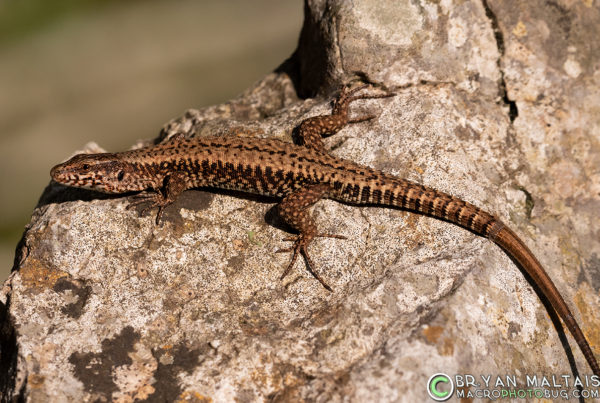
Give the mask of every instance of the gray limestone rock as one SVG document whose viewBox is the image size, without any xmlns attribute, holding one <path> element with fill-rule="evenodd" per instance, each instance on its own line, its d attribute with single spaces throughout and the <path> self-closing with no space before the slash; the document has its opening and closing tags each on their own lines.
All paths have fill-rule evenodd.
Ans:
<svg viewBox="0 0 600 403">
<path fill-rule="evenodd" d="M 0 382 L 3 400 L 50 401 L 421 401 L 427 398 L 426 382 L 433 373 L 515 376 L 522 385 L 528 375 L 571 374 L 571 368 L 560 340 L 542 304 L 519 270 L 495 245 L 452 224 L 394 209 L 351 206 L 324 200 L 312 210 L 322 231 L 347 235 L 348 240 L 320 238 L 311 245 L 313 261 L 334 292 L 326 292 L 299 261 L 286 279 L 278 280 L 290 256 L 273 252 L 288 245 L 281 239 L 288 234 L 274 213 L 275 200 L 206 189 L 187 191 L 165 213 L 165 225 L 155 226 L 153 213 L 142 217 L 127 209 L 128 197 L 103 195 L 51 184 L 45 191 L 18 248 L 15 269 L 2 290 L 1 361 L 8 376 Z M 165 126 L 157 142 L 180 131 L 191 137 L 211 134 L 281 138 L 290 141 L 292 129 L 304 118 L 328 112 L 332 91 L 345 82 L 362 81 L 397 92 L 395 98 L 355 102 L 352 113 L 375 112 L 379 118 L 348 127 L 325 142 L 333 154 L 451 193 L 494 213 L 518 232 L 542 262 L 574 312 L 596 352 L 600 356 L 600 236 L 597 223 L 600 212 L 600 46 L 600 10 L 591 2 L 484 1 L 309 0 L 298 50 L 284 65 L 231 102 L 200 110 L 190 110 Z M 575 345 L 573 351 L 579 370 L 587 374 L 589 369 Z"/>
</svg>

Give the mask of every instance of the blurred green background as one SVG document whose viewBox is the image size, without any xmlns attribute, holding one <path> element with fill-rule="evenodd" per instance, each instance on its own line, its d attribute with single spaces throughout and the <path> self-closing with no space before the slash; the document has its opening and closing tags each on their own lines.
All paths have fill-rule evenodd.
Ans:
<svg viewBox="0 0 600 403">
<path fill-rule="evenodd" d="M 87 0 L 0 0 L 0 280 L 4 281 L 12 266 L 15 247 L 38 199 L 49 180 L 49 169 L 91 140 L 110 151 L 124 150 L 137 139 L 155 137 L 162 125 L 185 110 L 222 102 L 236 95 L 276 67 L 292 53 L 296 45 L 302 22 L 302 0 L 149 0 L 145 1 Z"/>
</svg>

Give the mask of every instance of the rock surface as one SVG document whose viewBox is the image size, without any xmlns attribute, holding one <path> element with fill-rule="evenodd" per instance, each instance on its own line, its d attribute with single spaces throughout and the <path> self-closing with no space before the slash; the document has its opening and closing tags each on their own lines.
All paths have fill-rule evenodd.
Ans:
<svg viewBox="0 0 600 403">
<path fill-rule="evenodd" d="M 433 373 L 517 376 L 524 384 L 526 374 L 568 374 L 572 371 L 558 336 L 538 298 L 514 264 L 494 244 L 447 223 L 401 211 L 321 201 L 313 210 L 317 222 L 325 232 L 343 233 L 349 240 L 319 239 L 310 247 L 316 266 L 335 291 L 326 292 L 299 263 L 284 281 L 278 279 L 291 256 L 276 253 L 287 233 L 273 213 L 274 200 L 207 190 L 186 191 L 165 213 L 165 225 L 154 226 L 154 216 L 126 210 L 128 199 L 50 185 L 45 191 L 18 248 L 15 269 L 3 288 L 1 358 L 8 377 L 0 384 L 4 400 L 51 401 L 421 401 L 427 398 L 426 381 Z M 600 235 L 596 223 L 600 212 L 600 44 L 589 39 L 600 35 L 600 10 L 590 2 L 441 2 L 308 0 L 306 18 L 297 52 L 280 68 L 230 103 L 188 113 L 166 125 L 160 139 L 180 131 L 192 136 L 211 134 L 275 137 L 291 141 L 291 129 L 304 118 L 328 112 L 331 91 L 345 81 L 360 80 L 398 92 L 395 98 L 356 102 L 354 112 L 369 110 L 379 114 L 378 119 L 348 127 L 325 142 L 334 154 L 444 190 L 492 211 L 515 229 L 537 255 L 569 303 L 596 352 L 600 356 Z M 572 349 L 582 374 L 590 371 L 577 348 Z M 300 101 L 295 95 L 322 94 Z"/>
</svg>

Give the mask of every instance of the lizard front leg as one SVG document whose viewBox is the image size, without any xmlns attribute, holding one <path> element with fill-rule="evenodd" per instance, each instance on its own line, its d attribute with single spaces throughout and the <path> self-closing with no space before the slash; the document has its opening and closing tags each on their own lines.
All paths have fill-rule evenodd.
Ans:
<svg viewBox="0 0 600 403">
<path fill-rule="evenodd" d="M 152 209 L 158 206 L 158 210 L 155 223 L 159 224 L 165 207 L 173 203 L 182 192 L 187 189 L 186 175 L 180 172 L 176 172 L 169 175 L 164 178 L 162 189 L 154 190 L 150 193 L 145 193 L 137 195 L 133 197 L 134 201 L 129 204 L 126 208 L 128 210 L 145 203 L 151 203 L 140 211 L 140 215 L 142 215 L 147 211 Z"/>
<path fill-rule="evenodd" d="M 367 85 L 362 85 L 351 90 L 347 87 L 343 87 L 338 97 L 334 100 L 331 114 L 312 117 L 302 121 L 296 130 L 296 136 L 301 145 L 320 151 L 324 151 L 324 146 L 322 142 L 322 137 L 335 134 L 348 124 L 357 123 L 373 119 L 376 115 L 366 115 L 350 119 L 349 116 L 349 106 L 351 102 L 362 99 L 373 99 L 390 97 L 395 95 L 394 93 L 354 95 L 358 92 L 367 87 Z"/>
<path fill-rule="evenodd" d="M 309 271 L 327 290 L 332 291 L 331 287 L 320 277 L 316 271 L 308 253 L 307 248 L 311 241 L 316 237 L 328 237 L 342 239 L 347 239 L 342 235 L 318 233 L 315 223 L 308 210 L 312 206 L 324 196 L 332 188 L 326 184 L 316 184 L 295 191 L 284 198 L 278 206 L 278 212 L 280 217 L 289 225 L 300 232 L 298 236 L 283 239 L 294 242 L 293 247 L 275 251 L 278 252 L 293 252 L 291 261 L 281 276 L 281 280 L 288 274 L 296 261 L 299 254 L 302 254 L 305 259 Z"/>
</svg>

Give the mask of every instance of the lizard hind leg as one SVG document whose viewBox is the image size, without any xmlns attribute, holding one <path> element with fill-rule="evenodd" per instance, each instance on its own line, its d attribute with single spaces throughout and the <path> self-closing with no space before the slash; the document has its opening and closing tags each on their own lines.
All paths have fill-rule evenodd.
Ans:
<svg viewBox="0 0 600 403">
<path fill-rule="evenodd" d="M 330 190 L 330 186 L 326 184 L 318 184 L 297 190 L 285 197 L 278 206 L 278 211 L 279 215 L 284 221 L 293 228 L 299 231 L 299 235 L 293 237 L 285 238 L 284 240 L 294 242 L 292 247 L 276 251 L 276 253 L 285 252 L 292 252 L 292 257 L 291 261 L 281 276 L 281 280 L 290 272 L 299 255 L 303 256 L 306 262 L 308 270 L 327 290 L 332 291 L 331 287 L 319 276 L 309 255 L 307 248 L 315 237 L 327 237 L 341 239 L 346 239 L 343 235 L 318 233 L 316 225 L 308 210 L 312 206 L 318 201 Z"/>
</svg>

